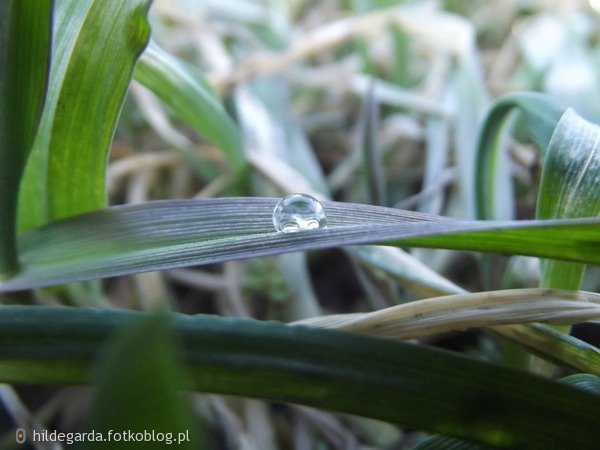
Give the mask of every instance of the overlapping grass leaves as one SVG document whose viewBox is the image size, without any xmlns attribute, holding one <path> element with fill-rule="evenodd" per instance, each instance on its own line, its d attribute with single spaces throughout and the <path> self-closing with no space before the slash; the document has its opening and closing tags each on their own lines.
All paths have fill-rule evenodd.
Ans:
<svg viewBox="0 0 600 450">
<path fill-rule="evenodd" d="M 600 417 L 589 412 L 600 407 L 600 397 L 556 382 L 509 369 L 428 348 L 353 335 L 347 333 L 247 320 L 202 316 L 172 315 L 171 323 L 182 344 L 184 359 L 191 377 L 191 388 L 203 391 L 256 397 L 297 403 L 371 417 L 498 446 L 538 448 L 591 447 L 600 439 Z M 0 380 L 17 382 L 83 383 L 87 381 L 87 371 L 109 334 L 143 314 L 127 311 L 69 308 L 21 307 L 0 308 Z"/>
<path fill-rule="evenodd" d="M 511 193 L 497 191 L 499 173 L 498 160 L 501 153 L 501 137 L 504 125 L 512 110 L 517 109 L 523 118 L 526 130 L 542 155 L 544 163 L 536 213 L 537 219 L 550 219 L 600 216 L 600 191 L 597 186 L 600 175 L 600 151 L 598 151 L 600 138 L 600 127 L 581 118 L 573 110 L 568 110 L 547 94 L 520 92 L 505 95 L 495 101 L 489 111 L 480 135 L 477 165 L 477 194 L 478 216 L 483 219 L 496 219 L 499 202 Z M 546 260 L 542 264 L 540 286 L 567 289 L 579 289 L 585 265 Z"/>
<path fill-rule="evenodd" d="M 49 0 L 7 0 L 0 3 L 0 203 L 2 210 L 0 217 L 0 276 L 15 270 L 17 266 L 16 235 L 17 205 L 20 180 L 28 158 L 46 95 L 46 85 L 50 62 L 51 44 L 52 10 L 53 2 Z"/>
<path fill-rule="evenodd" d="M 276 232 L 272 224 L 272 212 L 278 199 L 266 198 L 223 198 L 194 201 L 173 200 L 115 207 L 55 222 L 23 234 L 19 246 L 23 271 L 0 285 L 0 290 L 15 290 L 79 280 L 210 263 L 290 252 L 369 243 L 385 243 L 390 245 L 435 247 L 524 254 L 596 264 L 600 262 L 600 219 L 582 219 L 566 221 L 550 221 L 486 222 L 464 221 L 388 208 L 326 201 L 324 205 L 328 220 L 327 228 L 294 233 Z"/>
<path fill-rule="evenodd" d="M 56 3 L 53 42 L 54 53 L 50 74 L 47 100 L 21 185 L 18 209 L 19 230 L 30 229 L 48 222 L 105 206 L 107 201 L 104 183 L 107 159 L 116 124 L 137 58 L 149 39 L 150 29 L 145 17 L 151 0 L 129 0 L 118 2 L 108 2 L 101 0 L 84 0 L 80 1 L 61 1 Z"/>
</svg>

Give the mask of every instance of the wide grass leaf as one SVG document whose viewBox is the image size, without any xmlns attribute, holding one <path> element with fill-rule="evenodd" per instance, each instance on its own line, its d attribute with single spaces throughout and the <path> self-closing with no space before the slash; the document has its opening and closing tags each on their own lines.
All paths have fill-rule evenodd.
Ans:
<svg viewBox="0 0 600 450">
<path fill-rule="evenodd" d="M 16 269 L 17 263 L 16 236 L 17 204 L 20 180 L 34 139 L 46 94 L 46 83 L 49 69 L 53 2 L 49 0 L 3 0 L 0 4 L 0 203 L 2 210 L 0 217 L 0 276 Z"/>
<path fill-rule="evenodd" d="M 48 97 L 34 145 L 23 179 L 18 208 L 20 230 L 28 229 L 51 221 L 104 207 L 106 203 L 105 176 L 107 158 L 116 124 L 137 58 L 145 46 L 151 32 L 145 16 L 151 0 L 59 0 L 56 4 L 53 46 L 54 51 L 48 89 Z"/>
<path fill-rule="evenodd" d="M 19 248 L 23 271 L 0 285 L 0 291 L 16 290 L 73 281 L 218 262 L 291 252 L 369 243 L 384 243 L 397 246 L 420 246 L 522 254 L 563 259 L 600 265 L 600 218 L 553 221 L 481 222 L 456 220 L 443 217 L 374 206 L 323 201 L 328 223 L 326 228 L 295 233 L 276 232 L 272 223 L 272 213 L 278 198 L 220 198 L 194 201 L 182 200 L 155 201 L 143 204 L 114 207 L 55 222 L 22 234 Z"/>
<path fill-rule="evenodd" d="M 346 333 L 250 320 L 202 316 L 193 317 L 173 314 L 172 327 L 182 341 L 184 360 L 191 377 L 191 388 L 198 391 L 248 396 L 301 404 L 369 417 L 496 446 L 531 448 L 593 448 L 600 439 L 600 416 L 589 412 L 600 409 L 600 397 L 566 385 L 518 371 L 419 346 L 353 335 Z M 8 306 L 0 308 L 0 381 L 34 383 L 86 383 L 90 365 L 97 357 L 106 339 L 121 326 L 144 314 L 134 312 L 111 310 Z"/>
</svg>

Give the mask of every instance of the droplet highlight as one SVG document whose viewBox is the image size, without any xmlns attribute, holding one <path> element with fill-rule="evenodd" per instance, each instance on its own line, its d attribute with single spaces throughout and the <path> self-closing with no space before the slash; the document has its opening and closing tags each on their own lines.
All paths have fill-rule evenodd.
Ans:
<svg viewBox="0 0 600 450">
<path fill-rule="evenodd" d="M 273 212 L 273 224 L 276 230 L 285 233 L 289 233 L 326 227 L 326 217 L 324 209 L 320 202 L 313 197 L 305 194 L 292 194 L 281 200 L 276 206 Z"/>
</svg>

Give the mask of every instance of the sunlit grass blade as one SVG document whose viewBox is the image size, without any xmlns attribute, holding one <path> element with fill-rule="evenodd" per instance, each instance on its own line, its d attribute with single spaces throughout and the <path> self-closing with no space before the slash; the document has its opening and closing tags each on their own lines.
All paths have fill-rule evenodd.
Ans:
<svg viewBox="0 0 600 450">
<path fill-rule="evenodd" d="M 477 222 L 456 220 L 389 208 L 324 201 L 328 228 L 292 233 L 277 232 L 273 227 L 272 213 L 278 199 L 266 198 L 222 198 L 193 201 L 177 200 L 148 202 L 143 204 L 115 207 L 56 222 L 24 234 L 20 241 L 20 253 L 23 269 L 19 274 L 0 285 L 0 290 L 13 290 L 80 280 L 263 256 L 295 251 L 301 251 L 368 243 L 385 243 L 398 246 L 418 246 L 533 255 L 596 264 L 600 263 L 600 218 L 557 221 Z"/>
<path fill-rule="evenodd" d="M 161 49 L 156 43 L 152 42 L 142 55 L 135 70 L 135 79 L 148 88 L 175 112 L 180 118 L 191 126 L 203 137 L 217 145 L 228 159 L 235 174 L 239 174 L 246 165 L 241 134 L 237 126 L 226 112 L 217 96 L 200 72 Z"/>
<path fill-rule="evenodd" d="M 423 347 L 331 331 L 246 320 L 201 316 L 172 315 L 172 325 L 183 345 L 184 360 L 191 377 L 191 388 L 199 391 L 250 396 L 307 405 L 369 417 L 498 446 L 538 448 L 592 448 L 600 438 L 600 417 L 589 412 L 600 408 L 600 397 L 566 385 L 518 371 Z M 90 365 L 109 335 L 141 314 L 127 311 L 36 307 L 2 307 L 0 311 L 0 380 L 25 383 L 86 383 Z"/>
<path fill-rule="evenodd" d="M 0 203 L 2 210 L 0 217 L 0 278 L 17 269 L 16 229 L 18 197 L 20 182 L 37 128 L 46 93 L 46 85 L 50 63 L 52 16 L 53 2 L 49 0 L 5 0 L 0 3 Z"/>
<path fill-rule="evenodd" d="M 132 0 L 109 2 L 103 0 L 57 1 L 53 41 L 54 55 L 48 87 L 48 97 L 30 159 L 25 172 L 19 200 L 19 230 L 29 229 L 53 220 L 100 208 L 106 205 L 105 176 L 107 157 L 116 124 L 137 58 L 146 44 L 150 30 L 145 16 L 151 0 Z"/>
<path fill-rule="evenodd" d="M 343 330 L 380 337 L 399 339 L 413 339 L 449 331 L 505 324 L 536 322 L 546 322 L 562 324 L 569 324 L 600 318 L 600 294 L 586 292 L 554 291 L 535 289 L 512 290 L 484 292 L 437 297 L 415 301 L 367 313 L 341 314 L 315 317 L 297 322 L 302 325 Z"/>
</svg>

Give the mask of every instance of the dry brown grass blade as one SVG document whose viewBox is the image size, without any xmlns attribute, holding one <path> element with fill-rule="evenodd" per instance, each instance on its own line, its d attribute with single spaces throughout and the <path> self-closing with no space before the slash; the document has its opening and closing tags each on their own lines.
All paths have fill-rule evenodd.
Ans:
<svg viewBox="0 0 600 450">
<path fill-rule="evenodd" d="M 449 331 L 497 325 L 536 322 L 545 322 L 559 324 L 568 324 L 600 318 L 600 294 L 580 291 L 576 292 L 541 289 L 517 289 L 445 296 L 416 301 L 373 312 L 323 316 L 299 321 L 293 324 L 324 328 L 332 328 L 394 339 L 413 339 Z"/>
</svg>

